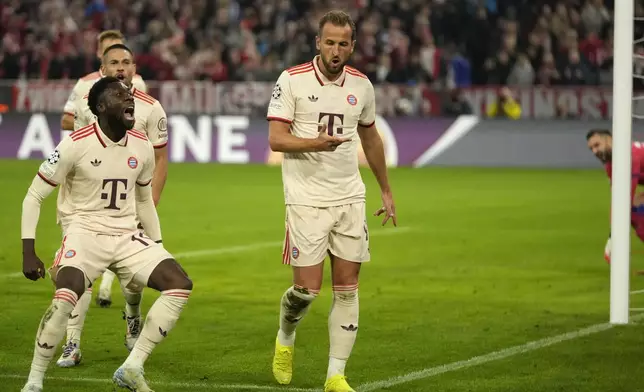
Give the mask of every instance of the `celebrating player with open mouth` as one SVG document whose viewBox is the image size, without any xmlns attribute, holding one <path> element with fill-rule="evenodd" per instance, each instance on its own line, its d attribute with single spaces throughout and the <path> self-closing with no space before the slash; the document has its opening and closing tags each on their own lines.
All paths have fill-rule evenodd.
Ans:
<svg viewBox="0 0 644 392">
<path fill-rule="evenodd" d="M 286 209 L 286 231 L 283 262 L 292 266 L 294 285 L 287 289 L 281 300 L 280 320 L 273 362 L 273 375 L 280 384 L 289 384 L 291 380 L 296 327 L 318 294 L 322 284 L 324 259 L 330 254 L 332 272 L 333 304 L 329 318 L 330 352 L 325 392 L 353 392 L 345 377 L 345 366 L 352 350 L 358 329 L 358 277 L 361 264 L 370 260 L 369 237 L 365 214 L 365 187 L 359 172 L 357 147 L 360 139 L 368 162 L 380 186 L 383 205 L 375 215 L 385 214 L 383 226 L 390 218 L 396 226 L 394 201 L 388 181 L 383 144 L 375 126 L 375 98 L 373 86 L 366 76 L 346 64 L 355 48 L 355 26 L 349 15 L 343 12 L 331 11 L 320 20 L 316 44 L 319 54 L 310 62 L 288 69 L 281 74 L 274 88 L 268 110 L 270 148 L 284 153 L 282 168 Z"/>
<path fill-rule="evenodd" d="M 43 162 L 28 191 L 23 203 L 22 218 L 23 274 L 32 281 L 45 276 L 44 265 L 35 252 L 35 235 L 42 202 L 60 183 L 63 196 L 57 210 L 64 237 L 52 274 L 56 287 L 53 301 L 43 317 L 38 329 L 30 374 L 23 392 L 42 392 L 45 372 L 55 352 L 55 348 L 63 338 L 67 323 L 78 300 L 89 286 L 107 269 L 111 269 L 128 288 L 140 291 L 145 285 L 162 293 L 151 307 L 141 332 L 129 356 L 114 374 L 114 381 L 119 386 L 140 392 L 151 392 L 144 377 L 143 365 L 156 345 L 162 341 L 174 326 L 192 291 L 192 282 L 181 267 L 161 244 L 162 238 L 158 216 L 153 202 L 151 184 L 155 166 L 153 145 L 142 133 L 131 130 L 135 122 L 133 97 L 130 88 L 116 78 L 105 77 L 93 84 L 88 97 L 88 105 L 96 118 L 95 122 L 72 133 L 62 140 L 48 159 Z M 138 229 L 137 215 L 145 228 L 147 236 Z"/>
<path fill-rule="evenodd" d="M 166 114 L 159 101 L 134 87 L 133 82 L 136 68 L 133 52 L 123 43 L 118 43 L 106 48 L 101 59 L 101 75 L 114 77 L 130 88 L 135 102 L 135 108 L 134 115 L 135 121 L 132 132 L 150 140 L 154 146 L 155 167 L 152 183 L 153 200 L 156 207 L 160 199 L 167 175 L 167 142 L 168 138 Z M 68 322 L 66 342 L 61 355 L 56 364 L 61 367 L 72 367 L 78 365 L 82 358 L 80 344 L 85 319 L 91 299 L 91 287 L 79 300 Z M 125 301 L 124 317 L 126 324 L 125 344 L 128 350 L 131 350 L 140 333 L 141 324 L 140 305 L 142 298 L 142 291 L 129 289 L 120 282 Z M 96 118 L 88 104 L 88 95 L 84 95 L 77 103 L 74 127 L 76 131 L 95 122 Z M 113 274 L 107 269 L 103 274 L 101 285 L 107 284 L 110 288 Z M 61 192 L 58 196 L 58 204 L 62 203 L 65 194 Z M 101 300 L 101 304 L 105 304 L 105 300 Z"/>
</svg>

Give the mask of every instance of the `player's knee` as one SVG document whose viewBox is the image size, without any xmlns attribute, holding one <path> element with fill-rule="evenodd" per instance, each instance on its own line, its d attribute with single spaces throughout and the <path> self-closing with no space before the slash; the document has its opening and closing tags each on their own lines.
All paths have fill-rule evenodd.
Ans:
<svg viewBox="0 0 644 392">
<path fill-rule="evenodd" d="M 85 290 L 85 277 L 84 273 L 80 269 L 72 267 L 59 268 L 56 274 L 56 288 L 59 289 L 65 288 L 71 290 L 75 292 L 80 299 Z"/>
<path fill-rule="evenodd" d="M 189 277 L 185 276 L 180 276 L 175 279 L 172 283 L 172 289 L 188 290 L 192 290 L 193 288 L 193 283 L 191 279 Z"/>
<path fill-rule="evenodd" d="M 356 303 L 358 299 L 358 295 L 357 286 L 355 288 L 343 289 L 342 290 L 334 288 L 333 293 L 335 300 L 341 303 L 350 304 Z"/>
<path fill-rule="evenodd" d="M 148 286 L 159 291 L 172 290 L 180 289 L 181 290 L 193 290 L 193 283 L 192 281 L 176 261 L 172 259 L 166 259 L 159 264 L 150 277 Z"/>
<path fill-rule="evenodd" d="M 333 291 L 341 291 L 349 289 L 353 287 L 357 288 L 359 280 L 357 275 L 347 274 L 334 274 L 333 279 Z"/>
<path fill-rule="evenodd" d="M 306 308 L 316 299 L 319 294 L 319 290 L 309 289 L 305 287 L 297 285 L 295 285 L 290 288 L 286 292 L 283 298 L 283 303 L 285 307 L 289 309 L 293 312 L 298 313 Z"/>
</svg>

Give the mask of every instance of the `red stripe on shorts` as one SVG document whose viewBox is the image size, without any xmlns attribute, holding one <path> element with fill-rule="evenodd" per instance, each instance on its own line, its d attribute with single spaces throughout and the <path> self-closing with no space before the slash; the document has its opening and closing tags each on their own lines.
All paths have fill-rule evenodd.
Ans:
<svg viewBox="0 0 644 392">
<path fill-rule="evenodd" d="M 281 263 L 288 265 L 290 264 L 290 251 L 289 253 L 290 246 L 290 241 L 289 230 L 287 227 L 286 232 L 285 241 L 283 253 L 283 262 Z"/>
<path fill-rule="evenodd" d="M 64 253 L 65 247 L 66 236 L 64 236 L 62 243 L 61 249 L 56 258 L 53 265 L 54 267 L 59 265 L 60 262 Z"/>
</svg>

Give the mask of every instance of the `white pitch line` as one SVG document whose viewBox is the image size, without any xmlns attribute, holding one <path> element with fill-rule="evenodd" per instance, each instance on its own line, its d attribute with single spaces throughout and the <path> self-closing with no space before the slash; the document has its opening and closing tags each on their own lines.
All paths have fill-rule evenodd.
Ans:
<svg viewBox="0 0 644 392">
<path fill-rule="evenodd" d="M 639 290 L 631 291 L 630 294 L 633 295 L 640 294 L 644 294 L 644 288 L 643 290 Z"/>
<path fill-rule="evenodd" d="M 495 361 L 541 349 L 559 343 L 594 334 L 611 329 L 614 325 L 607 323 L 602 323 L 575 331 L 538 340 L 515 346 L 468 359 L 434 367 L 428 368 L 402 375 L 379 381 L 365 383 L 355 389 L 359 392 L 368 392 L 391 387 L 414 381 L 432 377 L 449 372 L 484 364 Z M 631 317 L 631 320 L 637 320 L 644 319 L 644 313 Z"/>
<path fill-rule="evenodd" d="M 234 253 L 246 252 L 275 247 L 283 246 L 283 241 L 273 241 L 269 242 L 260 242 L 243 245 L 208 249 L 197 250 L 173 253 L 174 256 L 180 261 L 183 259 Z M 375 230 L 369 233 L 372 237 L 388 236 L 402 234 L 412 231 L 412 227 L 406 227 L 401 227 Z M 11 272 L 13 273 L 0 274 L 0 277 L 15 278 L 20 277 L 24 277 L 22 272 Z"/>
<path fill-rule="evenodd" d="M 152 385 L 156 385 L 166 387 L 188 388 L 195 389 L 226 390 L 234 390 L 271 391 L 298 392 L 318 392 L 322 389 L 267 386 L 248 384 L 222 384 L 203 382 L 197 382 L 193 383 L 187 382 L 160 382 L 148 381 Z M 76 377 L 46 377 L 45 381 L 51 380 L 53 381 L 74 382 L 93 383 L 106 384 L 114 382 L 110 379 Z M 0 374 L 0 379 L 27 379 L 27 375 L 4 374 Z"/>
<path fill-rule="evenodd" d="M 237 246 L 219 248 L 179 252 L 173 254 L 180 262 L 182 259 L 233 253 L 237 253 L 249 251 L 253 251 L 268 248 L 279 247 L 283 246 L 283 241 L 273 241 L 269 242 L 263 242 Z M 375 237 L 402 234 L 411 231 L 412 227 L 399 227 L 397 228 L 383 229 L 370 232 L 370 236 Z"/>
</svg>

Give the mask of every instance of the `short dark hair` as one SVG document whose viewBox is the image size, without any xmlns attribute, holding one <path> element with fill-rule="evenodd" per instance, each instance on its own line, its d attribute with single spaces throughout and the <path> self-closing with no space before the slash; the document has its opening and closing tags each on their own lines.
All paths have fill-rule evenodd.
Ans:
<svg viewBox="0 0 644 392">
<path fill-rule="evenodd" d="M 122 49 L 128 51 L 133 57 L 134 55 L 132 51 L 127 45 L 123 44 L 114 44 L 105 49 L 103 53 L 103 56 L 106 56 L 110 51 L 118 49 Z"/>
<path fill-rule="evenodd" d="M 612 137 L 612 134 L 610 130 L 606 129 L 591 129 L 586 135 L 586 140 L 588 140 L 592 137 L 596 135 L 601 135 L 605 136 Z"/>
<path fill-rule="evenodd" d="M 103 93 L 111 84 L 116 83 L 121 83 L 120 79 L 113 77 L 107 76 L 98 80 L 91 88 L 89 92 L 88 99 L 88 105 L 92 113 L 96 116 L 98 116 L 98 111 L 97 107 L 100 98 Z"/>
<path fill-rule="evenodd" d="M 335 26 L 342 27 L 348 25 L 351 27 L 352 32 L 351 39 L 354 40 L 356 33 L 356 27 L 354 22 L 349 14 L 343 11 L 339 10 L 333 10 L 328 12 L 320 19 L 319 24 L 319 30 L 318 34 L 321 38 L 323 27 L 327 24 L 325 23 L 330 23 Z"/>
</svg>

